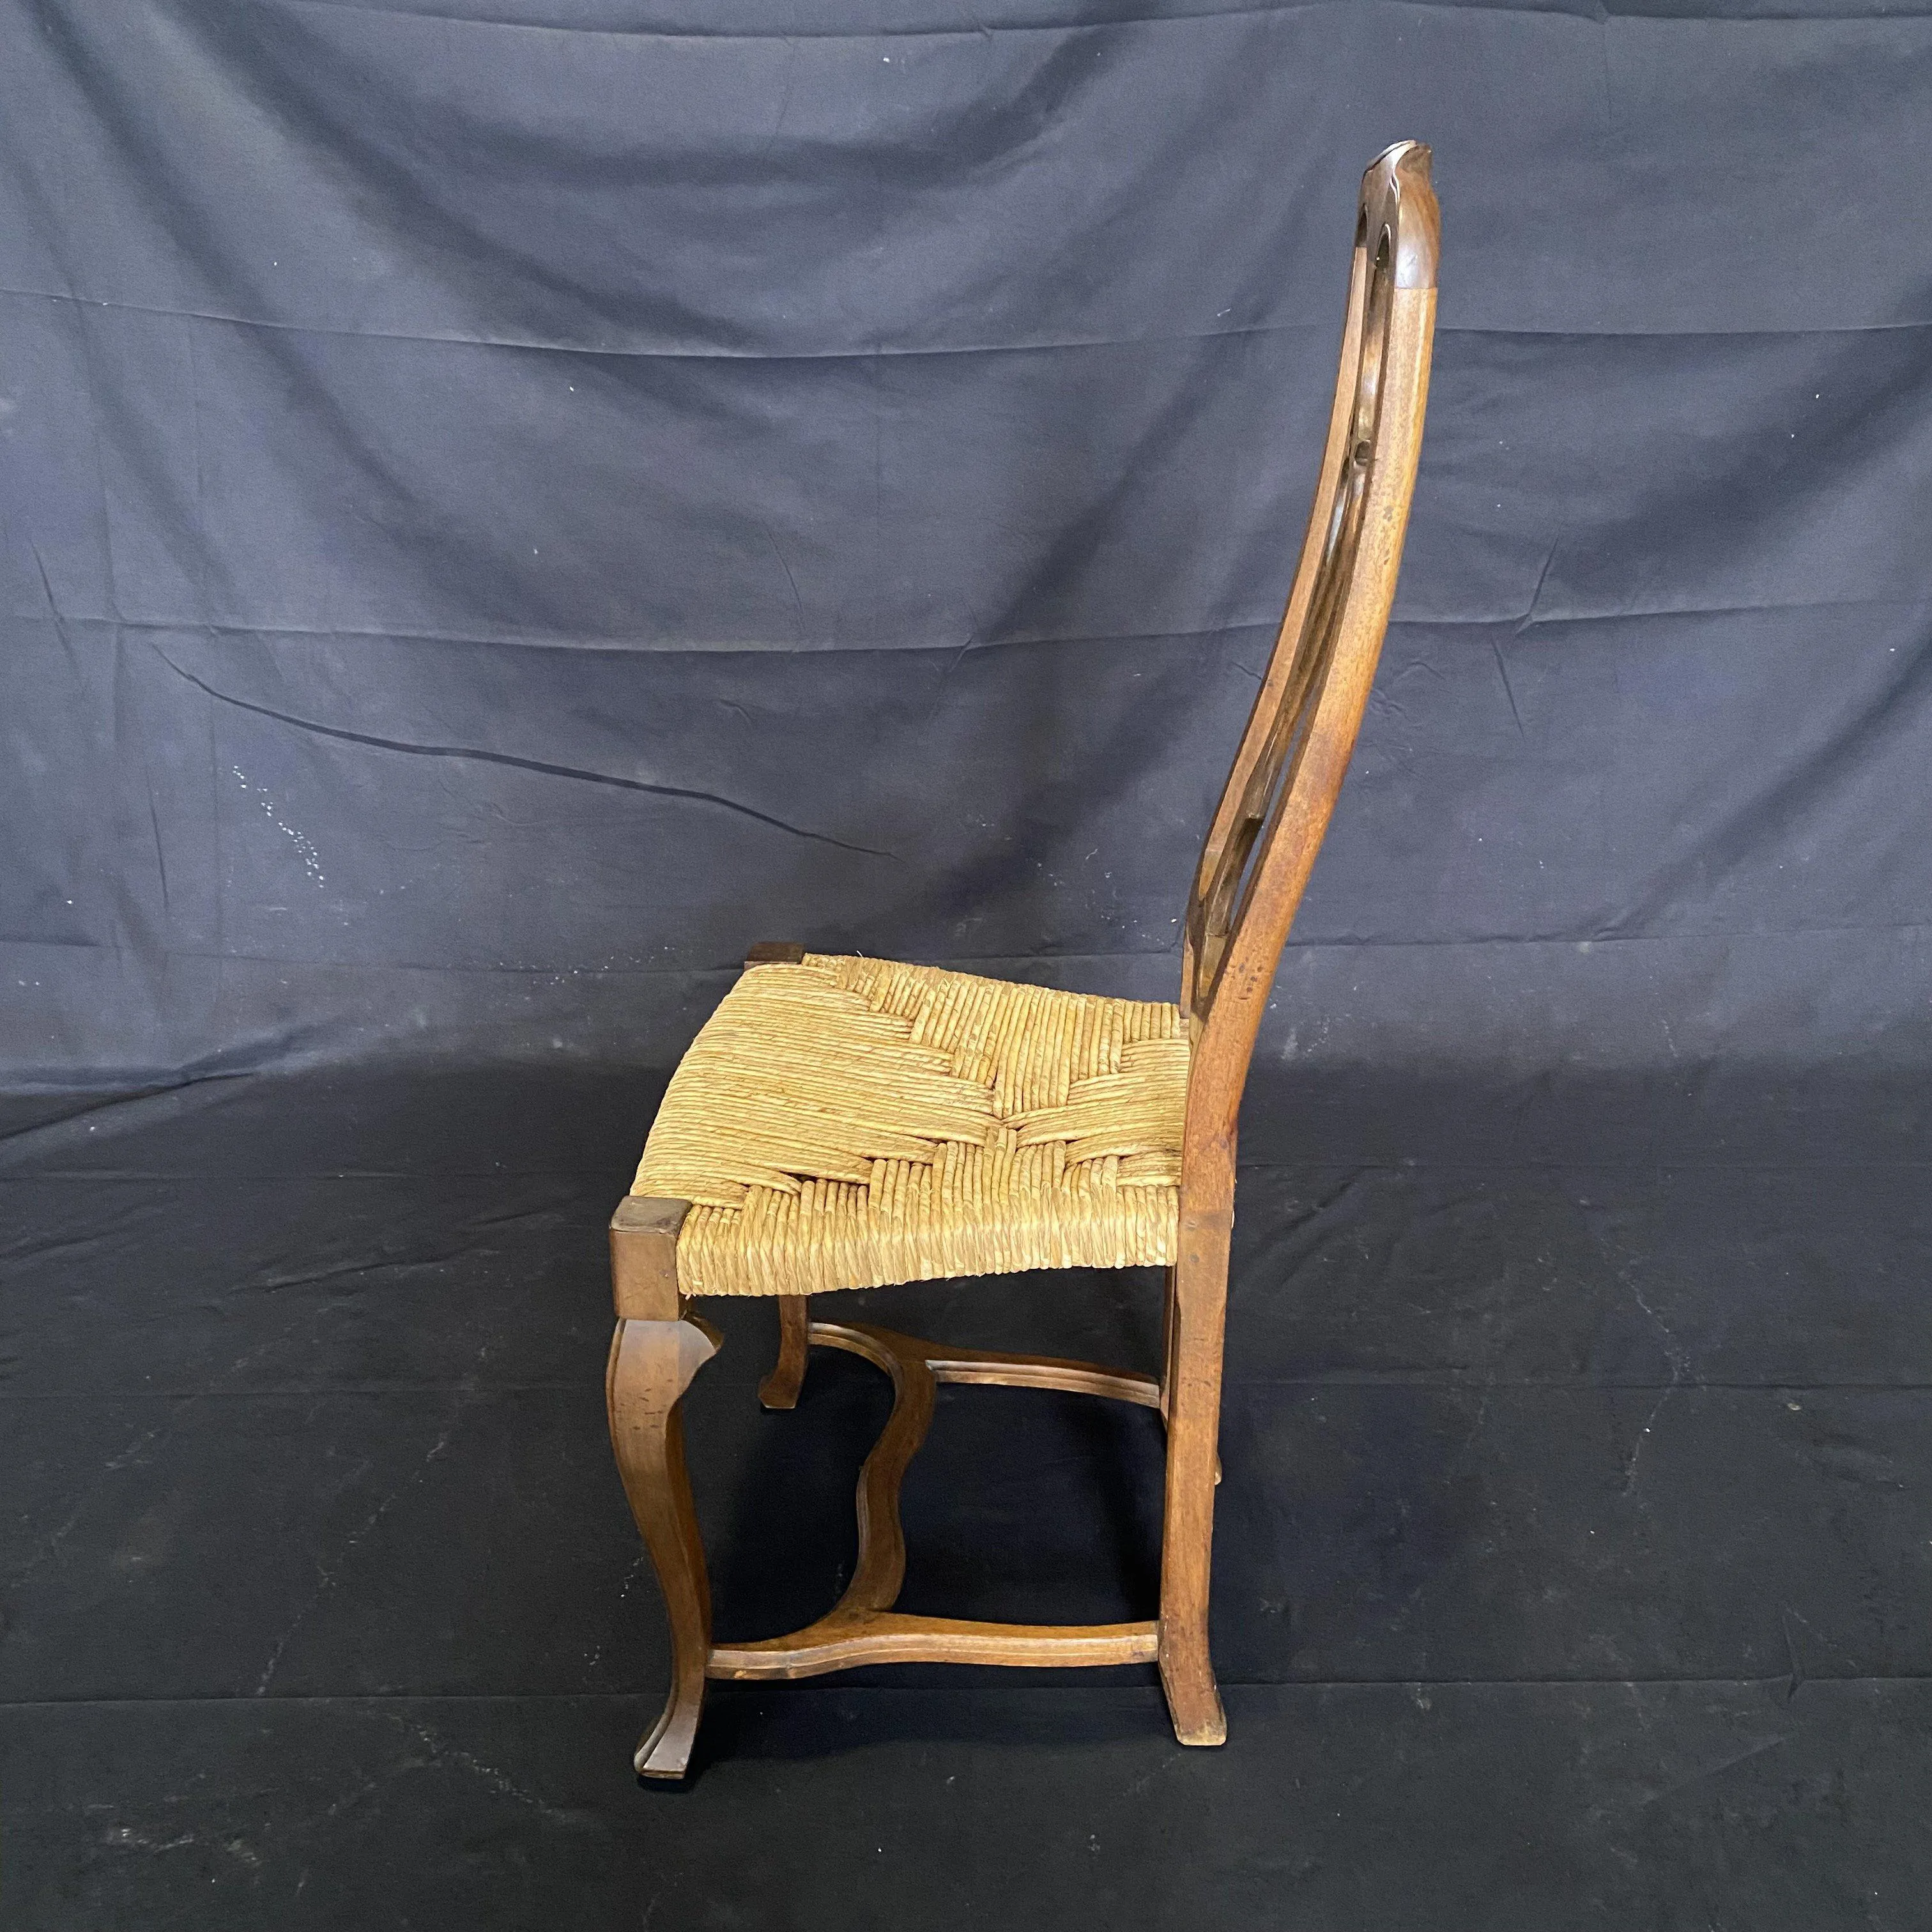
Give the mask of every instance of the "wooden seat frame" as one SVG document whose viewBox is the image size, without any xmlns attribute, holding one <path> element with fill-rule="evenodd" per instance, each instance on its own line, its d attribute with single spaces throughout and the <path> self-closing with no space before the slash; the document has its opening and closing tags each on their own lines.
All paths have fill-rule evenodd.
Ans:
<svg viewBox="0 0 1932 1932">
<path fill-rule="evenodd" d="M 667 1707 L 634 1755 L 641 1776 L 676 1779 L 688 1767 L 707 1678 L 794 1678 L 862 1664 L 916 1661 L 1062 1666 L 1156 1662 L 1177 1736 L 1184 1744 L 1218 1744 L 1227 1733 L 1208 1642 L 1210 1564 L 1238 1108 L 1258 1026 L 1289 928 L 1344 778 L 1389 618 L 1419 453 L 1433 332 L 1439 227 L 1426 148 L 1404 142 L 1380 156 L 1364 176 L 1336 389 L 1306 535 L 1279 638 L 1204 848 L 1186 912 L 1180 993 L 1192 1044 L 1180 1191 L 1178 1259 L 1167 1271 L 1162 1370 L 1158 1377 L 1070 1361 L 942 1347 L 872 1326 L 811 1321 L 805 1295 L 779 1297 L 780 1354 L 759 1395 L 768 1409 L 795 1405 L 812 1343 L 859 1354 L 892 1378 L 896 1406 L 858 1480 L 859 1559 L 850 1583 L 833 1610 L 802 1630 L 756 1642 L 715 1643 L 704 1557 L 685 1466 L 680 1401 L 720 1340 L 680 1292 L 676 1251 L 686 1202 L 632 1197 L 621 1203 L 610 1226 L 616 1322 L 606 1383 L 613 1443 L 628 1500 L 659 1576 L 670 1622 L 674 1673 Z M 1096 1627 L 988 1623 L 895 1612 L 906 1562 L 898 1492 L 943 1382 L 1052 1388 L 1108 1396 L 1158 1409 L 1167 1424 L 1164 1523 L 1158 1618 Z M 796 946 L 754 948 L 747 964 L 802 956 Z"/>
</svg>

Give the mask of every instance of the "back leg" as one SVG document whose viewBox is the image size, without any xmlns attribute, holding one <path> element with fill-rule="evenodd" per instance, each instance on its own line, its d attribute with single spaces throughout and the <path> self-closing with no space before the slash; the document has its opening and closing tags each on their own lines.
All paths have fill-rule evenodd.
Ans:
<svg viewBox="0 0 1932 1932">
<path fill-rule="evenodd" d="M 1182 1261 L 1170 1274 L 1166 1397 L 1168 1434 L 1158 1663 L 1177 1737 L 1184 1744 L 1213 1745 L 1224 1742 L 1227 1730 L 1208 1647 L 1209 1591 L 1228 1259 L 1226 1229 L 1184 1233 Z"/>
<path fill-rule="evenodd" d="M 759 1388 L 760 1404 L 768 1410 L 788 1410 L 796 1406 L 806 1367 L 808 1352 L 808 1297 L 802 1294 L 778 1296 L 779 1352 L 775 1366 Z"/>
</svg>

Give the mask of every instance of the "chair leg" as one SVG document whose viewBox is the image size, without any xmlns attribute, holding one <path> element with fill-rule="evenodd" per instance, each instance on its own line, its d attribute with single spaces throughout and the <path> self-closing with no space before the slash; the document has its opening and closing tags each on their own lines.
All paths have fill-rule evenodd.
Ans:
<svg viewBox="0 0 1932 1932">
<path fill-rule="evenodd" d="M 682 1777 L 687 1768 L 702 1707 L 711 1641 L 710 1594 L 704 1552 L 686 1468 L 680 1401 L 698 1370 L 716 1352 L 719 1340 L 709 1325 L 688 1318 L 676 1321 L 628 1319 L 616 1323 L 607 1376 L 607 1395 L 614 1450 L 631 1508 L 655 1565 L 665 1601 L 673 1646 L 672 1684 L 664 1714 L 638 1748 L 634 1763 L 642 1777 L 670 1779 Z"/>
<path fill-rule="evenodd" d="M 1160 1672 L 1177 1737 L 1185 1745 L 1216 1745 L 1226 1742 L 1226 1725 L 1209 1653 L 1208 1624 L 1210 1562 L 1228 1262 L 1226 1229 L 1184 1239 L 1182 1260 L 1168 1277 L 1167 1365 L 1167 1453 L 1158 1654 Z"/>
<path fill-rule="evenodd" d="M 1172 1388 L 1175 1381 L 1174 1350 L 1178 1330 L 1177 1298 L 1178 1268 L 1170 1266 L 1165 1270 L 1165 1285 L 1161 1381 L 1163 1392 Z M 1163 1394 L 1163 1414 L 1165 1412 L 1166 1397 Z"/>
<path fill-rule="evenodd" d="M 778 1296 L 779 1352 L 775 1366 L 759 1387 L 758 1395 L 761 1405 L 768 1410 L 788 1410 L 796 1407 L 808 1360 L 808 1297 L 803 1295 Z"/>
</svg>

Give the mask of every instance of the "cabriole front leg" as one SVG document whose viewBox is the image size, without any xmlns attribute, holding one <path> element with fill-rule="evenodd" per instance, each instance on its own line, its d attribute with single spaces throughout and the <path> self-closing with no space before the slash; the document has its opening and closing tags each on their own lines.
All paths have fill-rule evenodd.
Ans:
<svg viewBox="0 0 1932 1932">
<path fill-rule="evenodd" d="M 616 1324 L 608 1369 L 607 1392 L 613 1448 L 631 1508 L 656 1570 L 670 1622 L 673 1678 L 664 1712 L 634 1754 L 635 1768 L 644 1778 L 681 1778 L 687 1769 L 702 1707 L 711 1639 L 711 1610 L 704 1556 L 686 1466 L 680 1402 L 698 1370 L 716 1352 L 719 1337 L 707 1324 L 688 1318 L 678 1320 L 620 1319 Z"/>
</svg>

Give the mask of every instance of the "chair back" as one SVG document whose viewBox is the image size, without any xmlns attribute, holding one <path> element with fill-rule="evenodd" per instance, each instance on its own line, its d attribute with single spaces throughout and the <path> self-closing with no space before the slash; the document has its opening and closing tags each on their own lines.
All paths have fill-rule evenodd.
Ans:
<svg viewBox="0 0 1932 1932">
<path fill-rule="evenodd" d="M 1205 843 L 1185 919 L 1181 1002 L 1193 1041 L 1182 1183 L 1183 1214 L 1232 1208 L 1236 1117 L 1259 1023 L 1296 908 L 1318 851 L 1356 739 L 1391 609 L 1419 455 L 1434 329 L 1439 220 L 1426 146 L 1405 141 L 1381 154 L 1364 176 L 1336 388 L 1306 538 L 1276 643 Z"/>
</svg>

